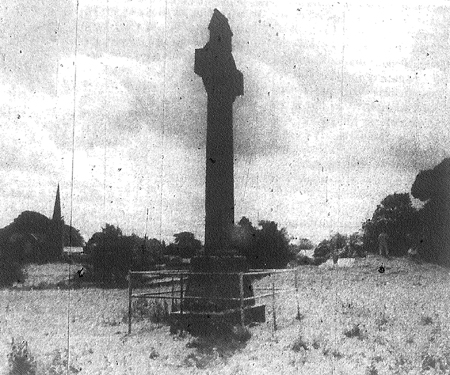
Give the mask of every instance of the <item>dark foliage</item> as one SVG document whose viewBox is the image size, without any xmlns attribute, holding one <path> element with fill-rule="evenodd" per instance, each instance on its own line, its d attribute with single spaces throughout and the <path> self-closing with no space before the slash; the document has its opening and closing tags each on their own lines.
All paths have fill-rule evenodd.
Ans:
<svg viewBox="0 0 450 375">
<path fill-rule="evenodd" d="M 328 258 L 339 249 L 343 249 L 346 247 L 348 240 L 347 236 L 339 233 L 335 233 L 328 239 L 321 241 L 315 249 L 314 256 L 318 258 Z"/>
<path fill-rule="evenodd" d="M 174 243 L 168 245 L 166 249 L 166 254 L 183 258 L 191 258 L 194 256 L 199 254 L 201 248 L 201 244 L 200 240 L 196 239 L 193 233 L 189 232 L 181 232 L 174 235 Z"/>
<path fill-rule="evenodd" d="M 93 268 L 94 278 L 102 282 L 125 282 L 128 271 L 132 268 L 134 242 L 132 237 L 123 236 L 121 229 L 112 225 L 106 224 L 105 228 L 102 228 L 102 232 L 98 232 L 94 234 L 87 244 L 88 252 L 91 258 Z"/>
<path fill-rule="evenodd" d="M 14 251 L 23 252 L 25 261 L 43 263 L 58 260 L 62 254 L 62 250 L 61 226 L 64 222 L 56 222 L 37 212 L 31 211 L 25 211 L 20 214 L 8 228 L 11 234 L 10 239 L 11 246 L 14 246 Z"/>
<path fill-rule="evenodd" d="M 301 238 L 296 246 L 298 249 L 299 250 L 311 250 L 315 248 L 314 243 L 310 240 L 306 238 Z"/>
<path fill-rule="evenodd" d="M 251 268 L 284 268 L 292 257 L 289 247 L 289 242 L 287 233 L 285 228 L 278 229 L 277 223 L 270 221 L 259 221 L 260 229 L 254 227 L 246 217 L 242 217 L 235 229 L 233 241 L 233 245 L 240 253 L 246 257 Z"/>
<path fill-rule="evenodd" d="M 8 243 L 12 247 L 11 251 L 21 254 L 26 262 L 36 262 L 41 263 L 54 261 L 60 259 L 62 255 L 62 244 L 70 245 L 69 239 L 72 238 L 72 246 L 82 246 L 84 241 L 78 230 L 63 223 L 63 221 L 58 222 L 50 219 L 40 213 L 32 211 L 23 211 L 11 224 L 0 230 L 0 242 Z"/>
<path fill-rule="evenodd" d="M 363 247 L 363 234 L 359 232 L 355 232 L 350 235 L 346 235 L 339 233 L 332 234 L 329 239 L 326 239 L 320 242 L 314 251 L 314 256 L 319 264 L 332 257 L 336 260 L 337 258 L 360 257 L 366 256 Z"/>
<path fill-rule="evenodd" d="M 163 256 L 163 244 L 158 240 L 154 238 L 149 239 L 140 237 L 132 233 L 131 237 L 133 244 L 133 253 L 132 270 L 150 270 L 154 265 L 162 262 Z"/>
<path fill-rule="evenodd" d="M 8 355 L 8 359 L 9 375 L 32 375 L 36 374 L 36 370 L 37 366 L 34 358 L 31 354 L 26 341 L 13 340 L 11 344 L 11 351 Z"/>
<path fill-rule="evenodd" d="M 25 276 L 23 270 L 24 261 L 24 257 L 23 253 L 18 252 L 12 245 L 5 241 L 1 241 L 0 246 L 0 287 L 5 287 L 10 286 L 14 283 L 19 281 L 23 282 Z"/>
<path fill-rule="evenodd" d="M 64 226 L 64 246 L 82 247 L 85 243 L 83 236 L 80 234 L 79 230 L 66 224 Z"/>
<path fill-rule="evenodd" d="M 424 260 L 436 263 L 443 265 L 450 266 L 450 163 L 450 158 L 446 158 L 442 162 L 432 169 L 423 171 L 418 174 L 412 186 L 411 193 L 414 197 L 422 201 L 426 202 L 423 208 L 418 212 L 418 226 L 416 240 L 419 253 Z"/>
<path fill-rule="evenodd" d="M 51 220 L 45 216 L 37 212 L 31 211 L 24 211 L 16 218 L 12 224 L 14 227 L 15 232 L 36 233 L 43 233 L 43 234 L 48 232 L 51 224 Z"/>
<path fill-rule="evenodd" d="M 409 248 L 413 244 L 418 225 L 418 212 L 412 205 L 410 197 L 408 193 L 395 193 L 384 198 L 373 214 L 372 218 L 363 223 L 364 239 L 364 247 L 366 251 L 374 253 L 378 252 L 378 237 L 380 233 L 385 232 L 388 236 L 389 255 L 402 256 L 406 255 Z"/>
</svg>

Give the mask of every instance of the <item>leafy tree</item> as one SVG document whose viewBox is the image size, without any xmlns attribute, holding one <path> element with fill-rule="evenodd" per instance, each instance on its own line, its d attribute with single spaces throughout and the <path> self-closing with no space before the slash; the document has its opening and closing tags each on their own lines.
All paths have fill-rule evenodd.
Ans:
<svg viewBox="0 0 450 375">
<path fill-rule="evenodd" d="M 63 232 L 64 238 L 64 246 L 69 246 L 80 247 L 84 246 L 85 242 L 83 236 L 80 234 L 79 230 L 69 225 L 65 224 L 63 229 L 64 233 Z"/>
<path fill-rule="evenodd" d="M 194 234 L 190 232 L 181 232 L 173 235 L 175 239 L 173 244 L 169 244 L 167 248 L 167 253 L 171 255 L 175 255 L 184 258 L 190 258 L 198 254 L 201 248 L 201 241 L 195 238 Z"/>
<path fill-rule="evenodd" d="M 336 234 L 331 235 L 329 239 L 325 239 L 321 241 L 315 249 L 314 256 L 318 258 L 327 258 L 333 254 L 336 250 L 345 248 L 348 242 L 348 236 L 338 233 L 334 233 Z"/>
<path fill-rule="evenodd" d="M 364 256 L 364 234 L 360 231 L 351 234 L 348 238 L 349 249 L 352 257 L 360 257 Z"/>
<path fill-rule="evenodd" d="M 372 218 L 365 221 L 362 226 L 364 234 L 364 246 L 367 251 L 375 253 L 378 251 L 378 235 L 382 232 L 388 233 L 388 240 L 389 252 L 391 255 L 402 256 L 406 254 L 408 249 L 411 245 L 411 239 L 417 228 L 417 211 L 412 205 L 409 193 L 394 193 L 385 197 L 377 207 L 373 214 Z"/>
<path fill-rule="evenodd" d="M 10 224 L 2 230 L 4 238 L 15 238 L 18 240 L 12 241 L 12 251 L 20 253 L 25 256 L 25 261 L 32 262 L 47 262 L 56 260 L 60 258 L 62 254 L 61 241 L 57 237 L 61 232 L 60 227 L 61 223 L 57 223 L 43 215 L 37 212 L 31 211 L 24 211 Z M 31 251 L 24 252 L 23 248 L 27 244 L 31 246 Z"/>
<path fill-rule="evenodd" d="M 444 265 L 450 266 L 450 163 L 450 158 L 446 158 L 439 164 L 432 169 L 419 172 L 412 186 L 411 192 L 414 197 L 422 201 L 426 202 L 423 207 L 418 213 L 418 224 L 417 235 L 415 239 L 418 246 L 419 253 L 425 260 Z"/>
<path fill-rule="evenodd" d="M 233 241 L 233 246 L 243 255 L 247 258 L 247 261 L 252 268 L 284 268 L 292 257 L 292 255 L 289 250 L 289 242 L 288 235 L 284 227 L 279 229 L 277 223 L 263 220 L 258 223 L 260 229 L 254 228 L 251 222 L 244 216 L 239 222 L 234 232 Z"/>
<path fill-rule="evenodd" d="M 121 229 L 112 225 L 106 224 L 105 228 L 102 228 L 102 232 L 95 233 L 88 242 L 87 247 L 90 254 L 95 278 L 103 282 L 124 281 L 128 271 L 132 268 L 134 241 L 131 236 L 123 236 Z"/>
<path fill-rule="evenodd" d="M 133 242 L 133 269 L 138 270 L 148 270 L 157 263 L 161 262 L 162 258 L 163 251 L 163 247 L 160 241 L 154 238 L 149 239 L 140 237 L 133 233 L 131 237 Z"/>
<path fill-rule="evenodd" d="M 310 240 L 306 238 L 301 238 L 296 246 L 300 250 L 311 250 L 315 248 L 314 243 Z"/>
<path fill-rule="evenodd" d="M 47 234 L 49 230 L 50 226 L 51 220 L 45 216 L 37 212 L 31 211 L 24 211 L 14 220 L 13 224 L 15 232 L 34 233 L 38 233 Z"/>
</svg>

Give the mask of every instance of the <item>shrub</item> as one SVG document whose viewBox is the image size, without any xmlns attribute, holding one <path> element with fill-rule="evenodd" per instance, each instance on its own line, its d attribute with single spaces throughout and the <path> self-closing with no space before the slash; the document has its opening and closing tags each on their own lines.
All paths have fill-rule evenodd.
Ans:
<svg viewBox="0 0 450 375">
<path fill-rule="evenodd" d="M 36 375 L 36 363 L 28 347 L 27 341 L 23 340 L 15 340 L 13 339 L 11 343 L 11 351 L 8 355 L 8 363 L 9 371 L 8 375 Z"/>
<path fill-rule="evenodd" d="M 302 254 L 297 254 L 295 258 L 295 264 L 298 265 L 314 265 L 315 263 L 314 259 L 312 259 Z"/>
<path fill-rule="evenodd" d="M 88 245 L 94 273 L 94 278 L 103 282 L 124 282 L 128 273 L 132 266 L 134 241 L 131 237 L 123 236 L 121 229 L 112 225 L 106 224 L 101 233 L 95 233 L 89 241 Z"/>
<path fill-rule="evenodd" d="M 372 363 L 371 365 L 366 368 L 366 370 L 365 374 L 368 375 L 378 375 L 378 372 L 374 364 Z"/>
<path fill-rule="evenodd" d="M 359 325 L 355 324 L 349 329 L 344 331 L 344 335 L 349 338 L 351 338 L 355 337 L 359 339 L 362 339 L 363 337 L 362 332 L 359 327 Z"/>
<path fill-rule="evenodd" d="M 199 254 L 201 248 L 201 244 L 200 240 L 196 239 L 193 233 L 189 232 L 182 232 L 174 234 L 174 243 L 168 245 L 165 252 L 169 255 L 177 256 L 181 258 L 191 258 Z"/>
<path fill-rule="evenodd" d="M 335 233 L 328 239 L 321 241 L 314 251 L 314 257 L 319 258 L 329 258 L 340 249 L 345 248 L 348 241 L 347 236 L 339 233 Z"/>
<path fill-rule="evenodd" d="M 52 375 L 72 375 L 77 374 L 80 370 L 72 366 L 68 366 L 67 360 L 68 358 L 68 353 L 67 349 L 61 350 L 57 349 L 52 352 L 52 360 L 50 364 L 45 368 L 45 374 Z"/>
<path fill-rule="evenodd" d="M 11 285 L 16 282 L 23 281 L 25 277 L 25 274 L 23 270 L 23 259 L 20 254 L 14 253 L 13 247 L 7 244 L 0 248 L 0 287 L 6 287 Z"/>
<path fill-rule="evenodd" d="M 272 221 L 259 221 L 260 229 L 254 227 L 248 219 L 243 217 L 235 228 L 233 235 L 233 247 L 246 257 L 247 261 L 251 268 L 284 268 L 292 257 L 289 246 L 289 240 L 285 228 L 278 229 L 278 224 Z"/>
<path fill-rule="evenodd" d="M 246 342 L 251 338 L 251 334 L 250 330 L 246 327 L 243 327 L 239 325 L 238 326 L 234 326 L 232 330 L 232 338 L 238 341 L 239 342 Z"/>
<path fill-rule="evenodd" d="M 307 343 L 301 338 L 303 337 L 298 337 L 293 343 L 291 347 L 291 349 L 295 352 L 299 352 L 301 349 L 308 350 L 308 348 Z"/>
<path fill-rule="evenodd" d="M 149 320 L 154 323 L 158 324 L 162 323 L 165 324 L 170 322 L 170 316 L 169 305 L 166 300 L 162 300 L 138 299 L 137 301 L 133 301 L 132 306 L 132 319 L 140 321 L 145 320 Z M 124 323 L 128 321 L 128 311 L 124 311 L 122 320 Z"/>
</svg>

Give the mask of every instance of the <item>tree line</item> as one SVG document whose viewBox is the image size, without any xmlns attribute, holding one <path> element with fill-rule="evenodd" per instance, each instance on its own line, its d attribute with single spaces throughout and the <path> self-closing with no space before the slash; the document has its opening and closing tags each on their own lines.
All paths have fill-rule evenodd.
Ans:
<svg viewBox="0 0 450 375">
<path fill-rule="evenodd" d="M 289 236 L 285 228 L 279 228 L 277 222 L 260 220 L 255 227 L 247 217 L 242 217 L 234 227 L 231 246 L 236 253 L 245 256 L 250 268 L 282 268 L 294 259 L 299 250 L 314 248 L 315 259 L 320 263 L 339 251 L 341 256 L 362 256 L 367 252 L 376 253 L 378 249 L 378 235 L 382 232 L 388 233 L 390 254 L 394 256 L 402 256 L 407 254 L 408 249 L 414 247 L 425 261 L 450 266 L 450 193 L 450 158 L 446 158 L 435 167 L 418 173 L 409 193 L 393 193 L 384 198 L 376 208 L 371 218 L 364 221 L 360 231 L 349 235 L 337 233 L 322 241 L 316 246 L 306 238 L 301 239 L 299 244 L 295 246 L 289 244 Z M 94 233 L 84 247 L 90 265 L 96 279 L 105 281 L 124 280 L 129 269 L 138 270 L 149 270 L 160 262 L 175 267 L 182 267 L 182 258 L 190 258 L 202 253 L 202 243 L 190 232 L 175 233 L 173 242 L 167 245 L 162 241 L 140 237 L 136 234 L 124 235 L 119 227 L 108 224 L 99 232 Z M 21 266 L 27 262 L 46 262 L 60 259 L 61 254 L 53 251 L 54 247 L 44 246 L 46 238 L 51 235 L 52 226 L 51 220 L 40 214 L 30 211 L 25 211 L 8 226 L 0 230 L 1 284 L 13 282 L 20 278 Z M 16 234 L 34 234 L 31 239 L 40 250 L 37 258 L 27 257 L 23 243 L 11 241 Z M 77 229 L 64 225 L 64 244 L 84 245 L 84 240 Z M 413 205 L 411 196 L 422 202 L 422 207 L 418 208 Z"/>
</svg>

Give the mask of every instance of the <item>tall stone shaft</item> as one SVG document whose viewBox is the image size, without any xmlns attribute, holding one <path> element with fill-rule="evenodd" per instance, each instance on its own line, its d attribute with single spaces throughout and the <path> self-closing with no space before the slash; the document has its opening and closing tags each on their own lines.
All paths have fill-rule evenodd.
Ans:
<svg viewBox="0 0 450 375">
<path fill-rule="evenodd" d="M 195 50 L 195 73 L 201 76 L 208 96 L 207 113 L 206 173 L 205 210 L 205 251 L 207 255 L 221 255 L 230 248 L 231 233 L 234 223 L 234 179 L 233 122 L 233 114 L 232 107 L 236 96 L 243 95 L 243 75 L 236 67 L 232 53 L 232 34 L 227 18 L 215 9 L 209 25 L 210 39 L 204 48 Z"/>
</svg>

